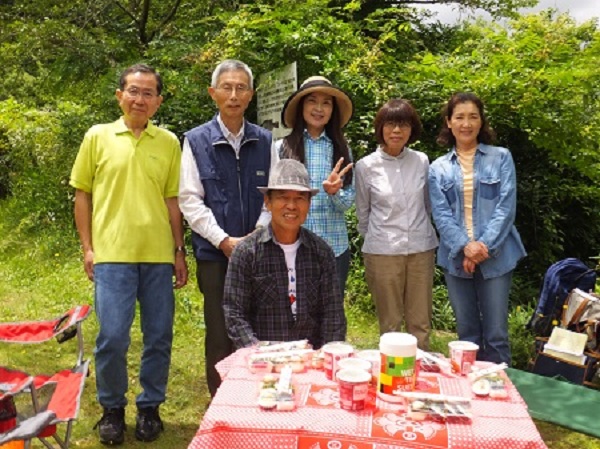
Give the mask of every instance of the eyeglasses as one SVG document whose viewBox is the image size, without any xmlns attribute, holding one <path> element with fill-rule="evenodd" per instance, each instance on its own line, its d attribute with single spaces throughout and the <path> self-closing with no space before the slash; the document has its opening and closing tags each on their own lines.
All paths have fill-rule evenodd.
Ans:
<svg viewBox="0 0 600 449">
<path fill-rule="evenodd" d="M 240 94 L 240 95 L 244 95 L 248 93 L 252 90 L 250 86 L 244 84 L 240 84 L 235 86 L 229 84 L 225 84 L 221 86 L 216 87 L 218 88 L 217 89 L 227 93 L 228 94 L 232 94 L 234 91 Z"/>
<path fill-rule="evenodd" d="M 392 130 L 398 127 L 402 129 L 407 129 L 412 128 L 410 124 L 406 122 L 385 122 L 383 125 L 384 127 Z"/>
<path fill-rule="evenodd" d="M 148 101 L 152 100 L 158 96 L 156 93 L 148 91 L 142 91 L 136 88 L 129 88 L 124 91 L 129 97 L 136 98 L 139 96 L 144 100 Z"/>
</svg>

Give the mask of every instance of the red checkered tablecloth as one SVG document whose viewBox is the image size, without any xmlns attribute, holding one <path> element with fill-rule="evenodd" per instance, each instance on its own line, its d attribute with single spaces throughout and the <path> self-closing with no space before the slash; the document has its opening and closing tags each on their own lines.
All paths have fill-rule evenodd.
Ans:
<svg viewBox="0 0 600 449">
<path fill-rule="evenodd" d="M 469 422 L 412 421 L 406 417 L 404 405 L 388 403 L 378 399 L 376 408 L 358 412 L 342 411 L 337 404 L 337 384 L 326 379 L 322 371 L 312 370 L 294 375 L 297 409 L 289 412 L 261 410 L 257 405 L 258 390 L 263 374 L 253 374 L 247 369 L 246 361 L 250 350 L 242 349 L 218 364 L 217 368 L 223 378 L 223 382 L 204 416 L 199 429 L 188 449 L 438 449 L 547 449 L 527 411 L 525 403 L 507 377 L 508 399 L 473 398 L 467 379 L 428 373 L 420 374 L 418 389 L 472 398 L 473 420 Z"/>
</svg>

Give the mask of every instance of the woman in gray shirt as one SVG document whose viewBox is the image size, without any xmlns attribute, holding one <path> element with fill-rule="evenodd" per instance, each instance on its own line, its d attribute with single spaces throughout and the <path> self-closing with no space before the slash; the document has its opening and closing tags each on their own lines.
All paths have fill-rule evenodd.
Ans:
<svg viewBox="0 0 600 449">
<path fill-rule="evenodd" d="M 432 293 L 434 269 L 434 250 L 439 244 L 430 219 L 430 208 L 427 184 L 429 164 L 427 156 L 406 146 L 419 138 L 422 128 L 418 113 L 407 100 L 393 99 L 384 104 L 375 117 L 375 134 L 379 145 L 376 151 L 360 160 L 355 166 L 356 186 L 356 206 L 359 232 L 364 238 L 363 253 L 367 283 L 375 303 L 381 333 L 401 330 L 404 321 L 407 332 L 417 337 L 419 349 L 428 350 L 432 307 Z"/>
</svg>

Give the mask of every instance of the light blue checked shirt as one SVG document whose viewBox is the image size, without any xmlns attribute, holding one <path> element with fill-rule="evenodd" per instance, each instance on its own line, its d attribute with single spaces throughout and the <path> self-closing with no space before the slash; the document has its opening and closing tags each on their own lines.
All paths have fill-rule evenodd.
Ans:
<svg viewBox="0 0 600 449">
<path fill-rule="evenodd" d="M 313 139 L 305 129 L 304 134 L 305 156 L 305 163 L 310 179 L 310 188 L 319 189 L 319 193 L 312 198 L 311 205 L 307 219 L 303 226 L 316 234 L 325 240 L 333 250 L 336 257 L 342 254 L 349 248 L 348 233 L 345 218 L 345 211 L 351 207 L 355 199 L 355 189 L 353 183 L 340 190 L 334 195 L 328 195 L 323 189 L 323 181 L 327 179 L 332 170 L 333 144 L 330 138 L 323 132 L 317 139 Z M 279 155 L 283 141 L 277 142 Z"/>
</svg>

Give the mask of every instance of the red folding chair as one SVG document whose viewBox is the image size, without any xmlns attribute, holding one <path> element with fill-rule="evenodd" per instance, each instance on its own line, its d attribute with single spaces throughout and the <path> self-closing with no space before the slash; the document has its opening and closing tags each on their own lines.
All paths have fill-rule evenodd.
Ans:
<svg viewBox="0 0 600 449">
<path fill-rule="evenodd" d="M 92 311 L 90 305 L 76 306 L 57 319 L 43 321 L 12 323 L 0 323 L 0 342 L 28 344 L 47 342 L 55 337 L 60 344 L 77 336 L 78 346 L 77 361 L 73 368 L 63 370 L 52 375 L 31 375 L 23 371 L 0 366 L 0 413 L 4 404 L 5 411 L 12 407 L 14 397 L 20 394 L 30 393 L 33 415 L 26 418 L 20 416 L 16 421 L 16 426 L 9 430 L 4 431 L 0 430 L 0 445 L 13 441 L 23 441 L 26 448 L 30 447 L 32 439 L 37 438 L 49 449 L 59 448 L 67 449 L 69 445 L 73 422 L 77 417 L 80 406 L 80 401 L 89 367 L 89 360 L 83 360 L 84 353 L 82 329 L 82 323 Z M 64 436 L 58 436 L 57 425 L 65 422 Z"/>
</svg>

